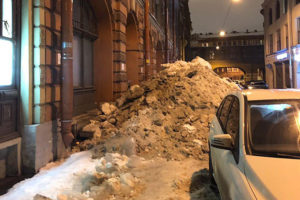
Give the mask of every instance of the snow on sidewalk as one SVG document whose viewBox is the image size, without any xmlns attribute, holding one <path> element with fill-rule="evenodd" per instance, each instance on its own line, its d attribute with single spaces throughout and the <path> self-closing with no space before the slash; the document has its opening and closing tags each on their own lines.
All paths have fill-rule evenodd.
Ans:
<svg viewBox="0 0 300 200">
<path fill-rule="evenodd" d="M 87 151 L 86 152 L 82 152 L 71 155 L 72 156 L 59 166 L 58 166 L 46 171 L 42 171 L 33 177 L 17 184 L 6 194 L 0 197 L 0 200 L 32 200 L 37 193 L 52 199 L 56 199 L 58 195 L 64 192 L 68 191 L 72 191 L 72 187 L 79 181 L 81 177 L 85 176 L 88 174 L 92 174 L 96 172 L 95 165 L 96 167 L 97 160 L 91 159 L 91 153 Z"/>
</svg>

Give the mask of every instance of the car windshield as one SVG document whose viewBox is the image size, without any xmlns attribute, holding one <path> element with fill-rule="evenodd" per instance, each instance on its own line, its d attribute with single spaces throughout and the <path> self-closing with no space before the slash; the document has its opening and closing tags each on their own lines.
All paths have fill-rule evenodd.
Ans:
<svg viewBox="0 0 300 200">
<path fill-rule="evenodd" d="M 249 104 L 250 122 L 250 129 L 249 140 L 251 148 L 253 154 L 256 154 L 268 156 L 295 156 L 299 159 L 300 153 L 300 101 L 269 101 L 253 102 Z"/>
</svg>

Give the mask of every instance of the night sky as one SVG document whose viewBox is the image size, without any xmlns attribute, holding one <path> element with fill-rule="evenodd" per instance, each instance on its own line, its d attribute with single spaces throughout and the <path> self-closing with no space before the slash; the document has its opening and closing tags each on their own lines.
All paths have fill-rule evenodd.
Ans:
<svg viewBox="0 0 300 200">
<path fill-rule="evenodd" d="M 250 32 L 256 29 L 259 31 L 263 31 L 263 17 L 260 13 L 261 7 L 263 0 L 242 0 L 238 3 L 233 3 L 224 28 L 222 26 L 231 0 L 190 0 L 190 7 L 192 22 L 193 29 L 193 33 L 201 33 L 211 32 L 216 33 L 223 29 L 224 29 L 228 32 L 234 31 L 246 31 L 248 28 Z"/>
</svg>

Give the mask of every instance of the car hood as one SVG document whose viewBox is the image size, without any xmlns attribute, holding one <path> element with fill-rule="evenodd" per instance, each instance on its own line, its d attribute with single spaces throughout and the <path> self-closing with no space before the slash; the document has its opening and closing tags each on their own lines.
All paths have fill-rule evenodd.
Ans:
<svg viewBox="0 0 300 200">
<path fill-rule="evenodd" d="M 300 199 L 300 186 L 299 182 L 300 178 L 300 159 L 273 158 L 269 157 L 251 156 L 246 156 L 245 169 L 245 173 L 249 184 L 258 199 Z"/>
</svg>

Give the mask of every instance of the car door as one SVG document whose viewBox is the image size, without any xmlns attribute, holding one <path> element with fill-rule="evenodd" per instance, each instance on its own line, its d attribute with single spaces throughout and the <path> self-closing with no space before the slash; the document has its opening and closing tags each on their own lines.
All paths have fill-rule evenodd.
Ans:
<svg viewBox="0 0 300 200">
<path fill-rule="evenodd" d="M 228 115 L 230 110 L 230 108 L 233 98 L 233 96 L 227 96 L 222 102 L 217 112 L 217 116 L 212 122 L 210 129 L 210 140 L 212 140 L 212 137 L 215 135 L 220 134 L 224 134 L 224 128 L 227 122 Z M 221 153 L 220 150 L 216 149 L 217 148 L 210 147 L 212 159 L 212 163 L 214 171 L 215 179 L 217 183 L 219 182 L 218 179 L 220 171 L 218 168 L 221 167 L 217 162 L 217 161 L 221 155 L 219 154 Z"/>
<path fill-rule="evenodd" d="M 234 144 L 234 148 L 232 151 L 219 149 L 212 147 L 211 149 L 213 157 L 215 178 L 219 188 L 223 200 L 224 199 L 237 199 L 241 198 L 243 199 L 247 198 L 240 192 L 244 191 L 243 187 L 245 187 L 244 185 L 242 176 L 244 176 L 242 170 L 240 170 L 239 161 L 239 141 L 240 119 L 240 106 L 239 99 L 234 96 L 229 96 L 224 103 L 222 110 L 218 114 L 218 119 L 220 126 L 222 130 L 220 134 L 230 134 L 233 139 Z"/>
</svg>

